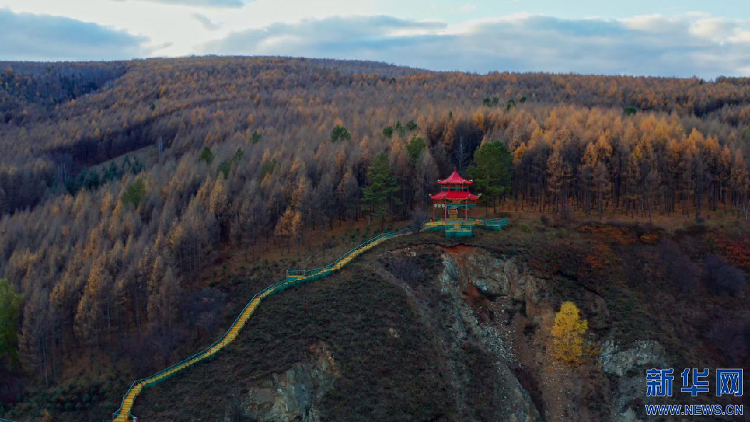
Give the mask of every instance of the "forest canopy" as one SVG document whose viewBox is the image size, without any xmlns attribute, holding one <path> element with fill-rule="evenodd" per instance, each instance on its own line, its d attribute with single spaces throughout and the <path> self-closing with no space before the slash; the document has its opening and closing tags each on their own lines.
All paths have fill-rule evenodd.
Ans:
<svg viewBox="0 0 750 422">
<path fill-rule="evenodd" d="M 689 219 L 719 209 L 738 219 L 749 218 L 750 80 L 724 77 L 716 80 L 545 74 L 430 72 L 375 63 L 281 58 L 207 57 L 113 63 L 3 64 L 0 81 L 0 274 L 21 298 L 16 329 L 20 361 L 29 373 L 51 383 L 83 355 L 130 356 L 132 346 L 153 337 L 166 338 L 175 327 L 181 311 L 175 298 L 202 269 L 212 264 L 221 246 L 246 248 L 275 236 L 302 240 L 301 227 L 327 227 L 366 216 L 404 218 L 428 205 L 438 179 L 456 167 L 466 177 L 470 172 L 489 202 L 553 213 L 574 209 L 596 218 L 609 211 L 645 220 L 657 213 Z M 160 362 L 170 351 L 159 349 L 147 355 Z"/>
</svg>

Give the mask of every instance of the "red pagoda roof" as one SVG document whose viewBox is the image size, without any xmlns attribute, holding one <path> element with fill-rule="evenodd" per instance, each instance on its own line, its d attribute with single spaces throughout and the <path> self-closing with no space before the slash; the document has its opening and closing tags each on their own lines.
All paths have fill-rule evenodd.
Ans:
<svg viewBox="0 0 750 422">
<path fill-rule="evenodd" d="M 464 178 L 459 175 L 455 167 L 454 166 L 454 170 L 452 174 L 447 178 L 443 180 L 439 180 L 438 183 L 441 184 L 459 184 L 463 185 L 464 184 L 468 185 L 473 183 L 473 181 L 464 179 Z"/>
<path fill-rule="evenodd" d="M 429 196 L 434 200 L 477 200 L 480 196 L 472 194 L 468 191 L 457 191 L 445 190 L 433 195 Z"/>
</svg>

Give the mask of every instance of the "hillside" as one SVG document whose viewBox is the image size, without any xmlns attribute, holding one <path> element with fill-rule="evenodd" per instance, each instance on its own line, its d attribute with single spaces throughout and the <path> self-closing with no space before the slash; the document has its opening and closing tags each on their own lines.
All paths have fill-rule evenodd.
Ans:
<svg viewBox="0 0 750 422">
<path fill-rule="evenodd" d="M 285 269 L 323 266 L 363 240 L 388 229 L 424 221 L 431 208 L 428 194 L 437 191 L 436 180 L 456 168 L 483 195 L 477 214 L 510 217 L 513 227 L 507 236 L 486 234 L 466 242 L 474 259 L 514 259 L 540 282 L 547 300 L 526 306 L 523 297 L 507 300 L 508 292 L 488 294 L 465 278 L 444 286 L 449 243 L 439 236 L 423 235 L 381 246 L 329 280 L 270 299 L 227 353 L 183 376 L 189 384 L 167 382 L 145 393 L 134 412 L 157 420 L 174 418 L 171 394 L 205 406 L 184 405 L 203 418 L 243 405 L 248 417 L 263 419 L 263 405 L 249 406 L 248 395 L 299 375 L 316 386 L 314 394 L 296 398 L 314 405 L 322 420 L 348 420 L 361 413 L 383 414 L 381 403 L 397 403 L 403 417 L 490 420 L 488 403 L 507 406 L 503 386 L 516 379 L 520 413 L 564 416 L 583 393 L 626 387 L 591 363 L 583 368 L 592 388 L 555 403 L 550 387 L 541 386 L 549 324 L 563 300 L 574 300 L 591 323 L 594 343 L 609 355 L 653 339 L 675 363 L 708 356 L 711 364 L 747 360 L 747 347 L 722 351 L 717 339 L 747 339 L 747 316 L 740 311 L 732 322 L 723 321 L 719 306 L 737 307 L 746 294 L 750 205 L 750 84 L 746 78 L 691 79 L 585 75 L 435 72 L 371 62 L 265 57 L 195 57 L 99 63 L 2 63 L 0 85 L 0 288 L 9 310 L 0 355 L 0 417 L 37 418 L 47 411 L 54 420 L 92 420 L 110 416 L 129 384 L 212 344 L 254 294 L 284 276 Z M 479 329 L 488 323 L 509 336 L 498 342 L 442 329 L 475 320 Z M 711 306 L 698 306 L 695 322 L 669 310 L 697 299 L 694 288 L 710 298 Z M 408 275 L 393 274 L 388 267 L 408 243 L 420 261 L 395 264 Z M 586 411 L 599 416 L 632 407 L 591 397 L 585 400 L 604 404 Z M 474 372 L 499 360 L 496 379 Z M 217 391 L 209 395 L 188 395 L 190 385 Z M 376 356 L 393 356 L 393 363 L 377 361 Z M 490 178 L 492 168 L 503 168 L 499 177 Z M 414 368 L 407 377 L 395 368 Z M 368 391 L 361 380 L 376 380 Z M 213 395 L 237 398 L 231 403 Z"/>
<path fill-rule="evenodd" d="M 748 291 L 729 297 L 708 279 L 698 281 L 687 290 L 682 279 L 665 270 L 677 260 L 704 264 L 708 255 L 723 251 L 712 234 L 701 231 L 668 233 L 652 228 L 582 224 L 552 227 L 534 223 L 531 233 L 515 227 L 503 234 L 480 233 L 475 239 L 457 244 L 437 234 L 412 235 L 383 244 L 337 275 L 285 292 L 265 303 L 237 341 L 214 359 L 145 391 L 133 412 L 142 420 L 318 420 L 572 420 L 612 420 L 632 414 L 642 418 L 644 398 L 638 393 L 643 369 L 656 365 L 716 367 L 747 362 L 748 341 L 734 343 L 742 352 L 721 342 L 748 329 L 743 305 Z M 587 339 L 601 347 L 600 353 L 573 370 L 549 358 L 550 330 L 555 312 L 565 299 L 578 302 L 592 329 Z M 664 243 L 673 241 L 684 258 L 665 258 Z M 698 249 L 689 249 L 694 244 L 707 245 Z"/>
<path fill-rule="evenodd" d="M 457 243 L 438 233 L 412 235 L 383 243 L 335 275 L 280 294 L 265 302 L 234 343 L 214 358 L 143 392 L 133 412 L 142 420 L 323 420 L 513 420 L 569 420 L 570 415 L 579 415 L 580 420 L 608 420 L 633 414 L 642 417 L 641 373 L 647 366 L 714 366 L 741 365 L 750 358 L 745 307 L 747 288 L 731 293 L 706 272 L 713 254 L 746 269 L 748 239 L 734 229 L 663 231 L 659 228 L 591 223 L 547 223 L 514 214 L 516 223 L 502 233 L 476 231 L 477 237 Z M 601 350 L 578 367 L 568 368 L 549 358 L 550 326 L 562 300 L 578 303 L 591 328 L 587 339 Z M 235 310 L 290 260 L 285 257 L 252 269 L 237 265 L 245 259 L 232 258 L 216 268 L 219 280 L 202 293 L 213 301 L 228 297 Z M 115 399 L 93 398 L 97 401 L 84 419 L 94 419 L 116 407 Z M 19 409 L 32 410 L 45 396 L 32 395 L 28 403 L 18 405 L 12 415 L 26 421 Z M 163 362 L 163 366 L 182 358 L 213 340 L 209 337 Z M 55 420 L 81 420 L 80 410 L 55 411 Z M 304 266 L 311 267 L 338 254 L 335 247 Z M 127 379 L 119 381 L 106 395 L 124 394 Z M 695 273 L 674 270 L 675 266 L 694 268 Z"/>
</svg>

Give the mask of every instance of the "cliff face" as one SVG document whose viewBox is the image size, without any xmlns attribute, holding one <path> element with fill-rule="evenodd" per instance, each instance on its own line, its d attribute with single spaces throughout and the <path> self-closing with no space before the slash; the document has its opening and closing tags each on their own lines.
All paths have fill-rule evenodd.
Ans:
<svg viewBox="0 0 750 422">
<path fill-rule="evenodd" d="M 557 305 L 564 299 L 555 287 L 556 281 L 536 276 L 525 264 L 520 256 L 499 256 L 481 247 L 461 246 L 448 247 L 417 246 L 391 251 L 387 261 L 397 263 L 389 267 L 398 283 L 403 287 L 420 311 L 424 324 L 438 332 L 438 346 L 445 352 L 446 362 L 456 407 L 463 420 L 556 421 L 579 420 L 611 420 L 634 421 L 641 407 L 633 405 L 643 398 L 643 369 L 647 367 L 665 367 L 668 363 L 663 346 L 652 340 L 638 340 L 625 348 L 609 334 L 603 339 L 592 334 L 588 339 L 600 353 L 579 366 L 571 368 L 551 359 L 547 350 L 550 332 Z M 397 275 L 411 259 L 416 266 L 417 257 L 436 253 L 440 258 L 438 275 L 424 284 Z M 580 303 L 595 327 L 610 316 L 605 299 L 594 292 L 582 289 Z"/>
</svg>

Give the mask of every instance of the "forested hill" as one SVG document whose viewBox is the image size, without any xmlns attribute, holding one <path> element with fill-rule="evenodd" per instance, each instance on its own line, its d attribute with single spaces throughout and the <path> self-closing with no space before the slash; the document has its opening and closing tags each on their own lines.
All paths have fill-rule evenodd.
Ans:
<svg viewBox="0 0 750 422">
<path fill-rule="evenodd" d="M 171 146 L 178 136 L 176 156 L 199 144 L 237 140 L 239 134 L 250 127 L 285 136 L 305 131 L 309 137 L 325 139 L 330 128 L 324 126 L 345 119 L 350 131 L 357 125 L 357 138 L 379 136 L 381 127 L 390 123 L 383 113 L 389 113 L 395 118 L 429 118 L 435 121 L 454 110 L 469 116 L 483 104 L 490 107 L 485 112 L 524 103 L 526 113 L 539 104 L 576 104 L 584 106 L 614 107 L 618 111 L 664 111 L 680 116 L 695 116 L 731 126 L 743 124 L 750 85 L 747 80 L 723 78 L 714 83 L 695 79 L 642 78 L 537 74 L 492 74 L 483 76 L 460 73 L 435 73 L 371 62 L 238 57 L 234 58 L 204 58 L 103 63 L 2 63 L 0 78 L 0 112 L 5 123 L 0 130 L 3 151 L 0 184 L 6 198 L 0 203 L 0 211 L 12 211 L 36 205 L 49 189 L 68 182 L 80 174 L 81 170 L 148 145 Z M 287 118 L 296 117 L 302 106 L 313 120 L 292 126 Z M 377 105 L 396 104 L 394 109 L 382 110 Z M 285 119 L 286 125 L 277 125 L 277 119 Z M 257 118 L 251 125 L 246 119 Z"/>
<path fill-rule="evenodd" d="M 368 182 L 368 169 L 380 156 L 399 188 L 388 212 L 401 219 L 424 206 L 439 177 L 455 167 L 465 174 L 482 142 L 500 141 L 512 154 L 512 186 L 503 194 L 507 206 L 531 206 L 543 212 L 621 213 L 646 222 L 652 213 L 691 219 L 698 212 L 720 211 L 745 219 L 748 213 L 750 134 L 750 80 L 723 78 L 716 80 L 541 74 L 431 72 L 376 63 L 284 58 L 202 57 L 109 63 L 1 64 L 0 80 L 0 273 L 23 298 L 18 320 L 18 354 L 4 351 L 3 363 L 45 383 L 53 383 L 84 357 L 109 356 L 112 362 L 134 356 L 135 351 L 154 359 L 142 367 L 157 370 L 176 342 L 182 312 L 177 300 L 203 268 L 212 264 L 222 246 L 242 248 L 276 237 L 304 239 L 306 227 L 329 227 L 336 222 L 356 219 L 377 211 L 360 200 Z"/>
</svg>

